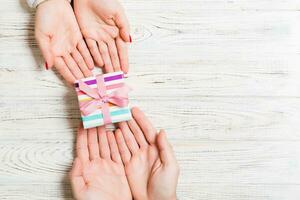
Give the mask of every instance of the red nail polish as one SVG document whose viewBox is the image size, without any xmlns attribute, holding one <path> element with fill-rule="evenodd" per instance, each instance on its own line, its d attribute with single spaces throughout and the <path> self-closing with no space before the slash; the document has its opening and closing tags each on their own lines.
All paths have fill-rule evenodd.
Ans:
<svg viewBox="0 0 300 200">
<path fill-rule="evenodd" d="M 131 35 L 129 35 L 130 43 L 132 43 L 132 39 Z"/>
<path fill-rule="evenodd" d="M 45 62 L 45 66 L 46 70 L 48 70 L 48 66 L 47 62 Z"/>
</svg>

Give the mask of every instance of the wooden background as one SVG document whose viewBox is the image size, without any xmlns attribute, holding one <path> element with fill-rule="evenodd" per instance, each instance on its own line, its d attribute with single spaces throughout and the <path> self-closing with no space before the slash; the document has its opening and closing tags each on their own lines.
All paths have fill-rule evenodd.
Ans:
<svg viewBox="0 0 300 200">
<path fill-rule="evenodd" d="M 124 3 L 131 24 L 134 41 L 130 49 L 130 74 L 127 80 L 134 90 L 131 95 L 132 105 L 138 105 L 143 109 L 159 128 L 165 127 L 176 152 L 181 168 L 180 182 L 178 188 L 178 198 L 192 200 L 300 200 L 300 23 L 300 0 L 127 0 Z M 50 71 L 45 71 L 41 65 L 41 57 L 33 36 L 33 12 L 29 13 L 24 0 L 0 0 L 0 199 L 72 199 L 71 192 L 67 176 L 73 157 L 74 141 L 74 134 L 79 122 L 79 117 L 77 101 L 72 88 L 67 88 L 58 75 Z"/>
</svg>

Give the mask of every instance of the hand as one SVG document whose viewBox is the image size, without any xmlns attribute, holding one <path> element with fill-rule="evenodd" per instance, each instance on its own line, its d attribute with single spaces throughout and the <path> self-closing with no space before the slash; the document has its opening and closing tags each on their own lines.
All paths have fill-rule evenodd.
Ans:
<svg viewBox="0 0 300 200">
<path fill-rule="evenodd" d="M 79 200 L 118 200 L 122 199 L 127 200 L 132 200 L 130 189 L 126 177 L 123 164 L 122 163 L 116 142 L 112 132 L 105 132 L 104 126 L 92 129 L 84 130 L 81 127 L 78 132 L 76 148 L 77 154 L 70 175 L 74 197 Z"/>
<path fill-rule="evenodd" d="M 85 39 L 96 64 L 101 67 L 104 66 L 106 72 L 121 71 L 128 72 L 128 51 L 127 42 L 131 42 L 131 38 L 129 34 L 129 24 L 121 4 L 116 0 L 74 0 L 74 11 L 82 33 Z"/>
<path fill-rule="evenodd" d="M 70 83 L 72 83 L 77 79 L 90 76 L 92 75 L 90 70 L 93 68 L 94 64 L 91 56 L 83 39 L 70 3 L 65 0 L 48 0 L 39 5 L 36 12 L 35 31 L 35 36 L 44 58 L 46 62 L 46 68 L 50 68 L 54 65 L 62 76 Z"/>
<path fill-rule="evenodd" d="M 115 135 L 121 157 L 124 164 L 126 174 L 132 193 L 134 199 L 139 200 L 176 200 L 176 190 L 179 173 L 179 168 L 171 146 L 167 140 L 165 132 L 162 129 L 157 136 L 155 129 L 151 123 L 141 111 L 137 108 L 132 108 L 133 119 L 127 122 L 118 123 L 120 128 L 116 131 Z"/>
</svg>

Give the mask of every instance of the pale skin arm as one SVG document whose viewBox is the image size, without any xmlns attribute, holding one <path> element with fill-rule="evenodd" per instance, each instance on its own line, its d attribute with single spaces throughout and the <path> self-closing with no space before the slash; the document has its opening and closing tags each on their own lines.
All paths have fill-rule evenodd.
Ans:
<svg viewBox="0 0 300 200">
<path fill-rule="evenodd" d="M 72 84 L 77 79 L 90 76 L 92 75 L 91 70 L 94 66 L 92 58 L 82 36 L 70 3 L 64 0 L 47 0 L 39 5 L 37 8 L 35 20 L 35 36 L 39 47 L 45 60 L 45 66 L 47 69 L 55 66 L 57 70 L 64 78 L 68 83 Z"/>
<path fill-rule="evenodd" d="M 171 146 L 167 139 L 164 131 L 162 130 L 157 134 L 156 130 L 152 124 L 147 118 L 142 111 L 137 108 L 132 108 L 133 119 L 127 122 L 123 122 L 119 124 L 120 129 L 116 131 L 115 135 L 121 157 L 125 167 L 126 174 L 134 199 L 139 200 L 171 200 L 176 199 L 176 190 L 179 173 L 179 166 L 177 162 Z"/>
<path fill-rule="evenodd" d="M 171 146 L 167 139 L 164 131 L 162 130 L 157 134 L 155 129 L 151 123 L 141 111 L 137 108 L 132 108 L 133 120 L 126 122 L 119 123 L 120 129 L 116 130 L 114 134 L 110 132 L 105 132 L 103 127 L 87 130 L 79 129 L 76 148 L 77 150 L 77 157 L 74 162 L 72 170 L 70 174 L 73 192 L 76 199 L 84 200 L 89 199 L 101 199 L 101 197 L 107 200 L 114 199 L 132 199 L 132 197 L 136 200 L 176 200 L 176 190 L 179 173 L 179 166 L 177 162 Z"/>
<path fill-rule="evenodd" d="M 86 130 L 79 128 L 77 137 L 76 150 L 76 156 L 70 174 L 71 184 L 75 200 L 97 200 L 101 199 L 110 200 L 117 200 L 121 199 L 128 200 L 132 199 L 131 193 L 120 156 L 118 152 L 117 144 L 112 132 L 106 132 L 104 127 L 95 128 Z"/>
<path fill-rule="evenodd" d="M 121 5 L 117 0 L 74 0 L 74 11 L 82 33 L 95 62 L 100 67 L 104 67 L 105 72 L 122 71 L 126 73 L 128 72 L 128 51 L 127 42 L 131 42 L 131 37 L 129 33 L 129 23 L 125 14 L 124 10 Z"/>
</svg>

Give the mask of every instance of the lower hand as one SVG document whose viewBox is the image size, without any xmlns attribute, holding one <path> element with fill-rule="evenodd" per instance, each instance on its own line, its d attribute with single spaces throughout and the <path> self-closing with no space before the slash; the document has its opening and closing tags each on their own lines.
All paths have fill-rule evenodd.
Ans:
<svg viewBox="0 0 300 200">
<path fill-rule="evenodd" d="M 176 190 L 179 173 L 179 168 L 174 153 L 170 144 L 167 140 L 165 132 L 161 130 L 157 136 L 156 130 L 151 123 L 139 109 L 132 108 L 133 119 L 127 122 L 121 122 L 119 125 L 120 129 L 115 132 L 116 139 L 121 157 L 125 167 L 126 174 L 132 193 L 134 199 L 139 200 L 176 200 Z"/>
<path fill-rule="evenodd" d="M 86 130 L 80 128 L 78 132 L 76 148 L 77 156 L 74 161 L 70 176 L 74 197 L 79 200 L 97 200 L 101 199 L 110 200 L 132 200 L 131 192 L 127 181 L 122 161 L 118 152 L 117 144 L 112 132 L 105 132 L 105 127 L 99 127 Z"/>
</svg>

